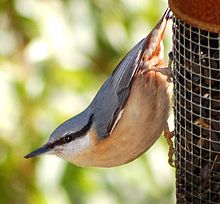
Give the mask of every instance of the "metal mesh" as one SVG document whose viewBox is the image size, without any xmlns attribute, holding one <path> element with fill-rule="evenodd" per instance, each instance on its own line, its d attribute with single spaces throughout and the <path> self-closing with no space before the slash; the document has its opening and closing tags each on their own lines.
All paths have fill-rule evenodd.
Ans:
<svg viewBox="0 0 220 204">
<path fill-rule="evenodd" d="M 187 203 L 199 204 L 216 203 L 220 204 L 220 35 L 216 33 L 211 33 L 191 26 L 178 19 L 174 18 L 173 29 L 173 44 L 174 66 L 174 75 L 175 79 L 174 86 L 174 98 L 175 128 L 176 168 L 176 193 L 177 203 L 182 204 Z"/>
</svg>

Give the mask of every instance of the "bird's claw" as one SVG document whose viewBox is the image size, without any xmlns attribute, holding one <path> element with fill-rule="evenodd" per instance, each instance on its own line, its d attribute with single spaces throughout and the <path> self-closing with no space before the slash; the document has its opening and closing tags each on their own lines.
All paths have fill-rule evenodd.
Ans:
<svg viewBox="0 0 220 204">
<path fill-rule="evenodd" d="M 174 75 L 172 71 L 173 61 L 173 52 L 170 52 L 169 55 L 169 59 L 168 66 L 166 67 L 159 67 L 153 66 L 149 69 L 146 70 L 148 71 L 152 71 L 159 72 L 163 75 L 167 76 L 167 81 L 170 83 L 174 81 Z"/>
<path fill-rule="evenodd" d="M 151 67 L 153 68 L 146 70 L 149 71 L 153 71 L 161 73 L 163 75 L 167 76 L 167 81 L 170 82 L 170 83 L 174 81 L 174 79 L 173 81 L 174 77 L 172 71 L 169 67 L 170 66 L 166 67 L 159 68 L 155 67 Z"/>
<path fill-rule="evenodd" d="M 173 159 L 174 153 L 175 155 L 175 150 L 174 145 L 172 139 L 174 135 L 174 131 L 171 132 L 169 129 L 168 125 L 167 123 L 163 133 L 166 140 L 169 146 L 168 157 L 168 163 L 173 167 L 175 167 L 175 159 Z"/>
</svg>

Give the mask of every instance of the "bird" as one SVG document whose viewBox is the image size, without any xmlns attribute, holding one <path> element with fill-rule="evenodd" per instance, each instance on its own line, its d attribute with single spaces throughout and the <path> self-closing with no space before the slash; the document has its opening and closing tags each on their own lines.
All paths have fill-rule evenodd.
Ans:
<svg viewBox="0 0 220 204">
<path fill-rule="evenodd" d="M 99 90 L 93 100 L 85 110 L 64 122 L 53 131 L 49 138 L 48 142 L 39 148 L 26 155 L 25 158 L 30 158 L 45 154 L 51 154 L 59 157 L 78 166 L 85 167 L 113 167 L 125 164 L 132 161 L 137 158 L 149 149 L 161 135 L 166 125 L 170 110 L 170 94 L 169 70 L 164 61 L 164 51 L 163 44 L 164 34 L 169 18 L 170 20 L 173 12 L 168 8 L 153 30 L 133 47 L 120 62 Z"/>
</svg>

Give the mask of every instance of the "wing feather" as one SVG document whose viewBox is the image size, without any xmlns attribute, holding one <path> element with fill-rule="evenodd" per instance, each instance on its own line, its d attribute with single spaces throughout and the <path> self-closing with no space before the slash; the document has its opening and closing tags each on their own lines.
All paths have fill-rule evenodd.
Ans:
<svg viewBox="0 0 220 204">
<path fill-rule="evenodd" d="M 97 94 L 90 106 L 94 114 L 94 118 L 97 118 L 95 125 L 96 125 L 96 130 L 99 130 L 98 135 L 102 137 L 107 137 L 111 130 L 118 115 L 122 110 L 127 100 L 131 90 L 132 81 L 136 73 L 139 68 L 140 61 L 143 54 L 144 48 L 146 44 L 147 38 L 144 38 L 131 49 L 128 53 L 121 61 L 117 66 L 110 77 L 107 80 L 100 89 Z"/>
</svg>

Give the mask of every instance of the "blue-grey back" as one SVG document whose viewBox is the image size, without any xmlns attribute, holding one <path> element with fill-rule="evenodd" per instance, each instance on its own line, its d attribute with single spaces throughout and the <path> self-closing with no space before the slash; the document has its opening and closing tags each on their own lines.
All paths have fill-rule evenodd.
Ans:
<svg viewBox="0 0 220 204">
<path fill-rule="evenodd" d="M 89 109 L 91 109 L 94 114 L 94 119 L 95 123 L 93 124 L 99 136 L 103 137 L 107 137 L 109 134 L 119 113 L 123 109 L 131 91 L 132 81 L 139 68 L 140 61 L 142 57 L 144 48 L 146 45 L 147 38 L 143 38 L 139 43 L 135 45 L 121 61 L 115 69 L 112 74 L 103 85 L 98 92 L 94 99 L 90 105 Z"/>
</svg>

